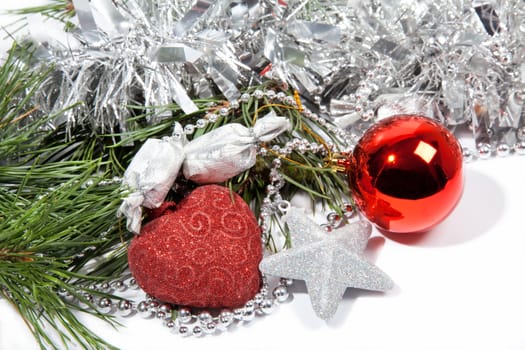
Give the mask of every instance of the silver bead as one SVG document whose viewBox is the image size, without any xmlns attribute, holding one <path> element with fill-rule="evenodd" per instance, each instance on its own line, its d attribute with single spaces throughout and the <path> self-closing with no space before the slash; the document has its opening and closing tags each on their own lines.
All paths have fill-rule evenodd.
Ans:
<svg viewBox="0 0 525 350">
<path fill-rule="evenodd" d="M 219 109 L 219 115 L 225 117 L 223 116 L 227 116 L 229 113 L 229 108 L 223 107 Z"/>
<path fill-rule="evenodd" d="M 75 296 L 70 293 L 66 289 L 60 288 L 57 293 L 63 300 L 67 302 L 72 303 L 76 300 Z"/>
<path fill-rule="evenodd" d="M 307 151 L 307 147 L 304 145 L 302 144 L 297 147 L 297 151 L 301 154 L 303 154 Z"/>
<path fill-rule="evenodd" d="M 131 315 L 133 312 L 133 304 L 128 300 L 120 300 L 118 305 L 118 309 L 121 315 L 125 317 Z"/>
<path fill-rule="evenodd" d="M 105 291 L 110 291 L 111 289 L 111 285 L 107 282 L 105 282 L 100 285 L 100 290 Z"/>
<path fill-rule="evenodd" d="M 213 318 L 209 312 L 205 311 L 198 313 L 198 321 L 203 325 L 208 324 L 208 323 L 212 322 Z"/>
<path fill-rule="evenodd" d="M 255 304 L 253 300 L 249 300 L 248 303 L 247 301 L 244 307 L 244 311 L 255 311 Z"/>
<path fill-rule="evenodd" d="M 320 118 L 319 117 L 317 114 L 313 113 L 312 113 L 309 118 L 313 121 L 316 122 L 318 122 Z"/>
<path fill-rule="evenodd" d="M 273 311 L 273 303 L 271 299 L 264 299 L 261 304 L 260 307 L 260 308 L 264 314 L 271 314 Z"/>
<path fill-rule="evenodd" d="M 250 95 L 247 93 L 243 93 L 240 98 L 241 102 L 244 102 L 245 103 L 249 101 L 250 99 Z"/>
<path fill-rule="evenodd" d="M 91 304 L 93 304 L 95 299 L 92 294 L 86 293 L 83 294 L 84 300 L 80 301 L 82 302 L 82 304 L 86 305 L 91 306 Z"/>
<path fill-rule="evenodd" d="M 278 92 L 276 96 L 277 99 L 281 101 L 284 101 L 285 97 L 286 99 L 286 94 L 283 92 Z"/>
<path fill-rule="evenodd" d="M 195 124 L 196 128 L 200 129 L 205 128 L 208 123 L 209 122 L 205 119 L 198 119 Z"/>
<path fill-rule="evenodd" d="M 137 306 L 137 311 L 142 314 L 148 313 L 149 315 L 148 303 L 145 301 L 141 301 Z"/>
<path fill-rule="evenodd" d="M 205 333 L 210 334 L 214 333 L 216 331 L 217 327 L 218 326 L 214 323 L 216 322 L 210 322 L 204 325 L 203 324 L 203 329 Z"/>
<path fill-rule="evenodd" d="M 263 300 L 263 296 L 259 293 L 258 293 L 254 296 L 253 300 L 255 304 L 260 304 Z"/>
<path fill-rule="evenodd" d="M 113 282 L 112 286 L 115 290 L 120 292 L 124 292 L 127 288 L 126 284 L 122 281 L 120 280 L 116 280 L 118 281 Z"/>
<path fill-rule="evenodd" d="M 504 143 L 502 143 L 498 145 L 496 149 L 496 154 L 501 157 L 504 157 L 509 155 L 511 150 L 510 146 Z"/>
<path fill-rule="evenodd" d="M 522 127 L 517 130 L 516 135 L 518 139 L 518 140 L 523 141 L 525 140 L 525 127 Z"/>
<path fill-rule="evenodd" d="M 98 300 L 98 306 L 101 312 L 104 313 L 110 313 L 112 310 L 112 303 L 111 299 L 104 297 Z"/>
<path fill-rule="evenodd" d="M 245 307 L 245 309 L 242 316 L 242 320 L 248 322 L 253 320 L 255 316 L 255 312 L 254 310 L 246 309 Z"/>
<path fill-rule="evenodd" d="M 166 316 L 166 317 L 170 318 L 172 313 L 172 309 L 171 305 L 167 304 L 161 304 L 158 309 L 160 311 L 158 312 L 163 312 Z"/>
<path fill-rule="evenodd" d="M 360 87 L 356 90 L 355 95 L 357 99 L 368 99 L 369 96 L 372 92 L 372 90 L 368 87 L 365 85 L 361 87 Z"/>
<path fill-rule="evenodd" d="M 287 287 L 283 285 L 278 285 L 280 286 L 275 287 L 272 293 L 273 296 L 277 302 L 282 303 L 284 302 L 288 299 L 289 295 Z"/>
<path fill-rule="evenodd" d="M 199 326 L 195 326 L 192 331 L 193 335 L 199 337 L 197 336 L 201 336 L 203 333 L 203 331 L 201 327 Z"/>
<path fill-rule="evenodd" d="M 148 308 L 150 311 L 156 313 L 158 311 L 158 307 L 160 306 L 159 302 L 155 300 L 151 300 L 150 302 L 149 300 Z"/>
<path fill-rule="evenodd" d="M 144 300 L 137 304 L 137 310 L 143 318 L 149 318 L 154 315 L 153 314 L 149 308 L 148 304 L 150 304 L 146 301 Z"/>
<path fill-rule="evenodd" d="M 270 99 L 274 99 L 276 96 L 276 92 L 273 90 L 267 90 L 266 92 L 266 96 Z"/>
<path fill-rule="evenodd" d="M 77 299 L 75 295 L 68 293 L 67 295 L 63 297 L 63 300 L 69 303 L 76 303 L 77 301 Z"/>
<path fill-rule="evenodd" d="M 325 232 L 329 233 L 333 231 L 333 226 L 330 224 L 321 224 L 320 226 Z"/>
<path fill-rule="evenodd" d="M 219 315 L 218 318 L 219 325 L 220 325 L 226 328 L 232 324 L 234 319 L 234 314 L 229 310 L 222 310 Z"/>
<path fill-rule="evenodd" d="M 485 143 L 477 145 L 479 157 L 482 159 L 486 159 L 490 158 L 492 151 L 490 144 Z"/>
<path fill-rule="evenodd" d="M 189 334 L 189 328 L 186 326 L 180 326 L 178 329 L 178 331 L 179 335 L 184 336 L 188 336 Z"/>
<path fill-rule="evenodd" d="M 361 119 L 364 121 L 369 121 L 373 119 L 374 117 L 374 111 L 370 110 L 366 110 L 368 111 L 363 112 L 361 116 Z"/>
<path fill-rule="evenodd" d="M 133 289 L 139 289 L 139 286 L 135 279 L 136 278 L 131 278 L 128 282 L 129 287 Z"/>
<path fill-rule="evenodd" d="M 230 104 L 230 108 L 232 109 L 236 109 L 239 108 L 239 102 L 237 101 L 232 101 Z"/>
<path fill-rule="evenodd" d="M 514 151 L 519 155 L 525 155 L 525 141 L 518 141 L 514 146 Z"/>
<path fill-rule="evenodd" d="M 308 109 L 305 108 L 303 111 L 303 115 L 307 118 L 310 118 L 312 114 L 312 111 Z"/>
<path fill-rule="evenodd" d="M 212 123 L 214 123 L 218 120 L 218 116 L 215 114 L 209 114 L 207 120 Z M 226 108 L 222 108 L 221 110 L 225 109 Z M 226 114 L 227 116 L 227 113 Z"/>
<path fill-rule="evenodd" d="M 266 297 L 267 296 L 269 291 L 268 289 L 268 285 L 266 284 L 261 288 L 260 293 L 264 296 L 262 297 Z"/>
<path fill-rule="evenodd" d="M 284 100 L 285 103 L 289 105 L 294 106 L 296 103 L 295 98 L 292 96 L 286 96 Z"/>
<path fill-rule="evenodd" d="M 178 319 L 180 323 L 184 324 L 188 323 L 192 321 L 192 315 L 190 310 L 186 308 L 181 308 L 178 310 L 177 319 Z"/>
<path fill-rule="evenodd" d="M 340 222 L 341 218 L 338 213 L 332 212 L 327 215 L 327 220 L 330 225 L 336 225 Z"/>
<path fill-rule="evenodd" d="M 195 126 L 192 124 L 189 124 L 185 125 L 184 129 L 184 133 L 187 135 L 191 135 L 193 134 L 195 130 Z"/>
<path fill-rule="evenodd" d="M 462 154 L 463 152 L 463 160 L 466 162 L 470 162 L 474 159 L 474 155 L 470 149 L 466 148 L 464 148 Z"/>
<path fill-rule="evenodd" d="M 261 90 L 258 89 L 253 92 L 253 96 L 258 99 L 260 99 L 264 97 L 264 92 Z"/>
<path fill-rule="evenodd" d="M 343 211 L 343 213 L 346 218 L 350 218 L 354 217 L 355 214 L 356 216 L 356 211 L 355 211 L 353 206 L 349 203 L 343 203 L 343 204 L 341 207 Z"/>
<path fill-rule="evenodd" d="M 168 329 L 172 329 L 174 328 L 176 324 L 174 320 L 168 319 L 170 320 L 167 320 L 163 323 L 165 327 L 166 326 Z"/>
<path fill-rule="evenodd" d="M 243 319 L 244 309 L 242 308 L 238 308 L 233 310 L 233 316 L 235 320 L 241 321 Z"/>
<path fill-rule="evenodd" d="M 271 213 L 267 211 L 261 211 L 259 215 L 259 217 L 261 220 L 265 220 L 272 215 L 271 214 Z"/>
</svg>

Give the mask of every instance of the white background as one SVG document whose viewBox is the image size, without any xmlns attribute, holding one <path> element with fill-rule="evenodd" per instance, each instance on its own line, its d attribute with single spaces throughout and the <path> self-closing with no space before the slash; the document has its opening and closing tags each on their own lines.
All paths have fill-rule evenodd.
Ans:
<svg viewBox="0 0 525 350">
<path fill-rule="evenodd" d="M 508 158 L 474 162 L 465 166 L 466 185 L 462 200 L 452 215 L 438 227 L 424 235 L 402 235 L 383 237 L 375 230 L 369 253 L 379 267 L 392 277 L 397 288 L 385 294 L 348 290 L 334 319 L 326 323 L 315 317 L 301 283 L 297 283 L 294 300 L 281 306 L 270 316 L 258 319 L 243 327 L 236 327 L 230 332 L 198 339 L 180 337 L 171 333 L 156 320 L 145 320 L 139 317 L 121 320 L 126 326 L 116 331 L 95 319 L 83 317 L 84 322 L 104 338 L 123 349 L 165 348 L 218 349 L 324 348 L 329 349 L 398 349 L 403 350 L 440 349 L 525 349 L 525 229 L 523 224 L 525 191 L 525 157 L 513 156 Z M 0 298 L 0 350 L 29 349 L 37 348 L 23 321 L 5 301 Z M 3 1 L 0 8 L 11 8 L 39 4 L 36 0 Z M 7 17 L 1 17 L 2 24 L 8 23 Z M 8 47 L 8 42 L 3 41 L 1 48 Z"/>
</svg>

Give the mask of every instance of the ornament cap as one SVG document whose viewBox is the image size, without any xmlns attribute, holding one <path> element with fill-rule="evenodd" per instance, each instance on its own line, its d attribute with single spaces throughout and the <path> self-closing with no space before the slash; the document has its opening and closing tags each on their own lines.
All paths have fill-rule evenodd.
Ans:
<svg viewBox="0 0 525 350">
<path fill-rule="evenodd" d="M 350 155 L 350 152 L 337 152 L 329 155 L 324 161 L 324 166 L 331 168 L 335 171 L 341 173 L 347 173 L 350 165 L 349 159 Z"/>
</svg>

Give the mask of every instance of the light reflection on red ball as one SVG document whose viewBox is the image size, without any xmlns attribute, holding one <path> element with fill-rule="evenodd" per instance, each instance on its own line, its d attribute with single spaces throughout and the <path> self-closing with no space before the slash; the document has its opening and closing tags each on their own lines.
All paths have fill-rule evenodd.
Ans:
<svg viewBox="0 0 525 350">
<path fill-rule="evenodd" d="M 458 141 L 444 126 L 426 117 L 409 115 L 402 115 L 384 119 L 369 129 L 361 139 L 349 157 L 348 176 L 350 188 L 356 204 L 366 217 L 380 228 L 392 232 L 406 233 L 427 231 L 447 217 L 460 199 L 463 187 L 462 152 Z"/>
</svg>

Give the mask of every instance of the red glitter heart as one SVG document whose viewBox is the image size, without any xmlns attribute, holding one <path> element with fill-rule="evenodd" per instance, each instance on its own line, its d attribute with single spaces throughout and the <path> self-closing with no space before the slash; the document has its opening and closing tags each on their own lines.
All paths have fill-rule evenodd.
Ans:
<svg viewBox="0 0 525 350">
<path fill-rule="evenodd" d="M 144 291 L 160 300 L 180 305 L 199 307 L 240 307 L 257 293 L 261 282 L 258 267 L 262 254 L 260 231 L 253 213 L 241 197 L 224 187 L 214 185 L 200 186 L 177 205 L 176 209 L 153 220 L 144 226 L 140 235 L 133 238 L 128 251 L 128 260 L 130 269 L 137 282 Z"/>
</svg>

